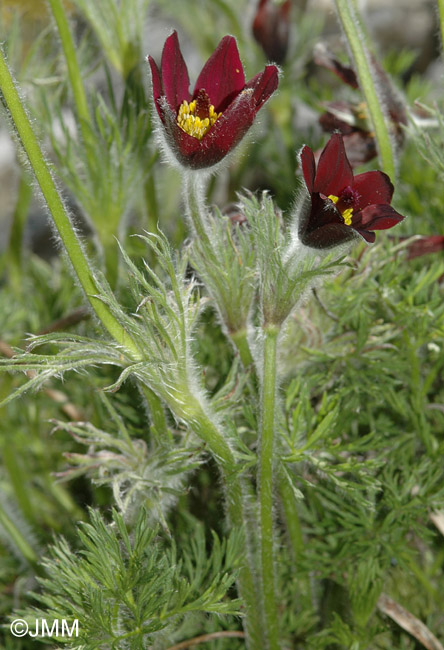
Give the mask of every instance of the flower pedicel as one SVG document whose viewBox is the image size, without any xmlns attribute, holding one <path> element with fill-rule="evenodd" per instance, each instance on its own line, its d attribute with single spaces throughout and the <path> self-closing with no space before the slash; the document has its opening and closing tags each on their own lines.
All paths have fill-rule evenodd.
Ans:
<svg viewBox="0 0 444 650">
<path fill-rule="evenodd" d="M 273 65 L 266 66 L 264 70 L 246 83 L 235 39 L 229 35 L 224 37 L 203 68 L 196 82 L 193 92 L 188 91 L 190 84 L 187 67 L 181 52 L 176 31 L 166 39 L 162 54 L 160 69 L 152 57 L 148 57 L 152 75 L 152 84 L 154 101 L 168 145 L 179 162 L 188 168 L 199 169 L 210 167 L 222 160 L 239 142 L 251 126 L 258 111 L 276 89 L 278 85 L 278 68 Z"/>
<path fill-rule="evenodd" d="M 299 237 L 303 244 L 315 248 L 328 248 L 348 241 L 358 234 L 368 242 L 372 244 L 375 240 L 374 230 L 390 229 L 405 218 L 390 206 L 394 188 L 388 176 L 381 171 L 370 171 L 354 176 L 344 148 L 343 137 L 339 134 L 333 134 L 322 152 L 316 169 L 313 151 L 307 146 L 303 147 L 300 155 L 303 174 L 307 189 L 311 198 L 311 210 L 299 223 Z"/>
</svg>

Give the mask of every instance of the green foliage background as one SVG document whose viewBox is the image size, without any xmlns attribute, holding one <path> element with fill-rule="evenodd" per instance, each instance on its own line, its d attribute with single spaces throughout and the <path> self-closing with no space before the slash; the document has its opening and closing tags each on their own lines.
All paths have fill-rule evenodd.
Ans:
<svg viewBox="0 0 444 650">
<path fill-rule="evenodd" d="M 299 545 L 289 545 L 284 509 L 277 511 L 279 549 L 277 587 L 283 648 L 333 648 L 418 650 L 419 644 L 377 608 L 380 593 L 388 593 L 444 640 L 442 597 L 444 584 L 442 536 L 429 515 L 444 510 L 443 452 L 444 412 L 444 317 L 442 252 L 410 259 L 409 246 L 415 236 L 443 234 L 443 127 L 438 108 L 431 108 L 435 129 L 409 128 L 400 159 L 394 206 L 409 217 L 391 234 L 379 234 L 376 245 L 355 248 L 342 272 L 306 298 L 288 323 L 280 355 L 281 377 L 279 455 L 299 503 Z M 0 605 L 2 646 L 10 650 L 28 650 L 38 641 L 10 637 L 8 618 L 78 618 L 82 634 L 77 645 L 66 639 L 40 640 L 41 647 L 163 649 L 199 634 L 241 629 L 242 607 L 235 590 L 241 532 L 227 533 L 222 513 L 223 494 L 217 470 L 200 442 L 168 413 L 163 423 L 152 413 L 136 379 L 120 381 L 117 367 L 92 361 L 68 373 L 69 358 L 62 370 L 48 366 L 49 380 L 39 392 L 26 392 L 0 409 Z M 93 122 L 85 145 L 68 126 L 72 100 L 63 57 L 52 23 L 44 30 L 4 7 L 2 31 L 9 58 L 51 162 L 83 232 L 85 245 L 128 313 L 137 310 L 137 274 L 146 259 L 167 282 L 156 248 L 131 234 L 163 230 L 177 249 L 187 236 L 180 196 L 180 175 L 160 164 L 153 130 L 148 74 L 142 58 L 153 49 L 144 34 L 153 32 L 151 21 L 175 26 L 200 65 L 226 32 L 236 36 L 248 79 L 266 63 L 242 16 L 248 14 L 246 1 L 193 2 L 193 10 L 172 0 L 72 1 L 70 13 Z M 284 66 L 279 94 L 267 105 L 253 134 L 209 188 L 209 199 L 222 209 L 237 199 L 237 192 L 268 190 L 286 221 L 298 187 L 297 151 L 305 141 L 314 149 L 326 141 L 314 122 L 303 118 L 331 98 L 356 96 L 313 68 L 311 50 L 322 31 L 322 21 L 299 5 L 293 10 L 291 54 Z M 43 333 L 73 312 L 80 316 L 71 323 L 62 322 L 63 340 L 86 346 L 100 331 L 97 322 L 80 310 L 84 301 L 63 255 L 46 260 L 22 248 L 22 236 L 35 192 L 19 151 L 21 178 L 9 245 L 1 258 L 0 327 L 3 355 L 26 348 L 28 335 Z M 247 467 L 252 467 L 257 418 L 254 379 L 239 370 L 240 363 L 224 334 L 205 290 L 192 344 L 199 379 L 222 416 L 231 419 Z M 385 65 L 401 89 L 401 77 L 411 63 L 411 53 L 388 52 Z M 418 98 L 427 105 L 429 87 L 413 75 L 401 91 L 409 104 Z M 0 376 L 0 398 L 5 398 L 26 383 L 22 372 Z M 205 645 L 216 650 L 243 648 L 243 639 L 221 638 Z M 37 353 L 51 357 L 59 351 L 57 336 L 47 335 Z M 135 269 L 125 264 L 114 237 L 121 241 Z M 243 198 L 245 211 L 255 199 Z"/>
</svg>

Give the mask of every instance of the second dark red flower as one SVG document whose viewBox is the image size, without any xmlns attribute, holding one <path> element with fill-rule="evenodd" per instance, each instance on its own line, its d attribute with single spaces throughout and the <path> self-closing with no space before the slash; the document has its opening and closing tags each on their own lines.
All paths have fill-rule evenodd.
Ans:
<svg viewBox="0 0 444 650">
<path fill-rule="evenodd" d="M 394 189 L 389 177 L 381 171 L 370 171 L 354 176 L 352 169 L 346 154 L 342 136 L 334 133 L 323 150 L 318 163 L 317 170 L 313 151 L 305 145 L 301 152 L 301 165 L 306 186 L 311 198 L 311 209 L 299 225 L 299 237 L 305 245 L 315 248 L 327 248 L 346 242 L 358 234 L 369 243 L 376 241 L 374 231 L 392 228 L 405 218 L 390 206 Z"/>
</svg>

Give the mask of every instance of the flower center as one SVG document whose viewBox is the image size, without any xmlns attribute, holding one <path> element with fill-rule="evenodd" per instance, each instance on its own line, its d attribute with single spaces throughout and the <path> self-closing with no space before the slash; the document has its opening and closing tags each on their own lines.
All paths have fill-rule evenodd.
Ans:
<svg viewBox="0 0 444 650">
<path fill-rule="evenodd" d="M 177 118 L 177 124 L 182 130 L 193 137 L 201 140 L 211 128 L 222 113 L 217 114 L 205 90 L 201 89 L 194 100 L 189 103 L 185 100 L 179 108 Z"/>
<path fill-rule="evenodd" d="M 333 195 L 329 195 L 328 197 L 337 208 L 344 220 L 345 225 L 350 226 L 352 225 L 353 206 L 359 197 L 358 193 L 351 187 L 347 186 L 340 192 L 339 196 Z"/>
</svg>

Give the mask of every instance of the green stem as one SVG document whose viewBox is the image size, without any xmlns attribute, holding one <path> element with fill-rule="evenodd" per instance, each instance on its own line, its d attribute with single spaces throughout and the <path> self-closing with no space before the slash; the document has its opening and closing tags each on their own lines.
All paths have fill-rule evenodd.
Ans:
<svg viewBox="0 0 444 650">
<path fill-rule="evenodd" d="M 213 456 L 218 462 L 221 467 L 224 479 L 229 520 L 233 526 L 239 529 L 244 529 L 247 535 L 245 509 L 246 501 L 244 497 L 241 478 L 238 473 L 235 457 L 223 434 L 206 413 L 199 401 L 191 398 L 187 401 L 188 407 L 192 407 L 193 412 L 187 418 L 192 424 L 194 430 L 207 445 Z M 246 561 L 240 572 L 238 580 L 239 593 L 245 604 L 245 629 L 247 641 L 247 647 L 251 650 L 261 650 L 263 637 L 257 598 L 257 591 L 251 568 L 248 562 L 249 558 L 246 550 Z"/>
<path fill-rule="evenodd" d="M 237 582 L 239 594 L 244 603 L 245 609 L 245 617 L 244 626 L 246 637 L 246 647 L 250 650 L 262 650 L 263 646 L 263 636 L 258 599 L 257 589 L 249 563 L 250 559 L 247 548 L 245 548 L 245 562 L 241 568 Z M 244 503 L 245 501 L 241 483 L 238 478 L 234 481 L 229 477 L 225 477 L 227 481 L 226 497 L 228 502 L 228 514 L 233 526 L 239 529 L 243 529 L 246 536 L 248 533 L 244 512 Z"/>
<path fill-rule="evenodd" d="M 363 92 L 374 131 L 379 151 L 380 161 L 384 171 L 392 178 L 395 176 L 395 164 L 388 127 L 372 74 L 368 51 L 365 45 L 365 37 L 357 8 L 353 0 L 335 0 L 338 15 L 349 44 L 359 76 L 360 86 Z"/>
<path fill-rule="evenodd" d="M 230 337 L 237 349 L 239 353 L 244 368 L 250 367 L 253 362 L 253 359 L 249 345 L 247 337 L 247 333 L 245 329 L 230 333 Z"/>
<path fill-rule="evenodd" d="M 184 175 L 184 192 L 187 211 L 195 234 L 200 241 L 203 250 L 208 259 L 214 261 L 217 257 L 214 246 L 208 234 L 205 219 L 205 212 L 203 195 L 204 193 L 203 183 L 201 179 L 197 177 L 195 173 L 191 172 Z M 253 359 L 248 341 L 246 329 L 243 328 L 237 331 L 230 332 L 229 336 L 239 353 L 245 369 L 253 364 Z M 219 301 L 216 295 L 215 302 Z"/>
<path fill-rule="evenodd" d="M 200 242 L 206 255 L 215 257 L 215 252 L 214 247 L 208 235 L 205 221 L 203 196 L 204 190 L 202 181 L 194 172 L 184 173 L 184 193 L 186 204 L 187 212 L 191 222 L 193 230 Z M 247 333 L 245 329 L 235 332 L 231 332 L 230 337 L 239 352 L 244 367 L 250 366 L 253 361 L 247 338 Z"/>
<path fill-rule="evenodd" d="M 296 561 L 301 556 L 304 546 L 297 504 L 297 500 L 292 486 L 290 478 L 283 468 L 281 467 L 278 474 L 278 487 L 284 512 L 285 518 L 293 560 Z M 246 331 L 242 330 L 231 334 L 231 338 L 239 352 L 244 367 L 250 366 L 253 362 L 253 358 L 248 343 Z M 306 588 L 309 589 L 309 583 Z"/>
<path fill-rule="evenodd" d="M 89 133 L 88 127 L 92 122 L 82 78 L 76 54 L 76 50 L 69 27 L 62 1 L 63 0 L 48 0 L 52 12 L 55 20 L 65 56 L 68 71 L 68 75 L 72 90 L 77 113 L 79 119 L 84 141 L 87 142 Z"/>
<path fill-rule="evenodd" d="M 279 330 L 276 326 L 271 325 L 264 329 L 264 355 L 260 442 L 259 475 L 258 483 L 259 487 L 261 546 L 262 592 L 266 629 L 269 650 L 279 650 L 279 633 L 275 591 L 273 525 L 273 477 L 274 455 L 274 441 L 276 398 L 276 373 L 277 341 Z"/>
<path fill-rule="evenodd" d="M 7 64 L 4 52 L 0 48 L 0 88 L 6 104 L 9 110 L 19 137 L 35 175 L 75 272 L 84 291 L 96 315 L 110 334 L 130 355 L 135 360 L 140 360 L 142 355 L 137 345 L 115 317 L 108 306 L 98 296 L 100 290 L 55 184 L 51 173 L 40 148 L 39 144 L 28 117 L 22 104 Z"/>
<path fill-rule="evenodd" d="M 184 193 L 187 211 L 189 217 L 195 234 L 200 240 L 204 248 L 207 253 L 213 253 L 213 247 L 210 240 L 205 223 L 205 219 L 202 208 L 203 202 L 203 193 L 204 191 L 202 179 L 198 177 L 195 172 L 184 172 Z"/>
<path fill-rule="evenodd" d="M 441 41 L 441 46 L 444 51 L 444 0 L 437 0 L 438 4 L 438 10 L 440 27 Z"/>
</svg>

